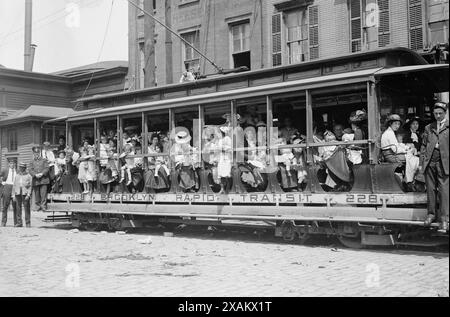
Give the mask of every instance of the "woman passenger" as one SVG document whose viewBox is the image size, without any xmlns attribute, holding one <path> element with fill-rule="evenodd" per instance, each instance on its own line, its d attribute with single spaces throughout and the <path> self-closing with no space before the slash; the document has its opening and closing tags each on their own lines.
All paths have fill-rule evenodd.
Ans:
<svg viewBox="0 0 450 317">
<path fill-rule="evenodd" d="M 403 141 L 406 144 L 413 144 L 417 151 L 420 152 L 420 148 L 422 143 L 422 138 L 421 134 L 419 130 L 421 121 L 419 117 L 416 116 L 407 120 L 404 127 L 406 131 Z"/>
<path fill-rule="evenodd" d="M 183 130 L 176 133 L 175 138 L 175 143 L 172 147 L 170 152 L 173 161 L 178 172 L 179 186 L 186 192 L 194 192 L 198 186 L 196 171 L 192 162 L 192 154 L 193 150 L 190 144 L 192 138 L 187 130 Z"/>
<path fill-rule="evenodd" d="M 220 194 L 228 193 L 231 183 L 231 173 L 233 156 L 232 147 L 232 141 L 230 135 L 231 127 L 225 126 L 221 126 L 220 130 L 222 134 L 222 138 L 218 142 L 218 150 L 220 151 L 218 164 L 217 168 L 218 170 L 218 176 L 221 180 L 221 189 L 219 193 Z"/>
<path fill-rule="evenodd" d="M 169 179 L 170 171 L 166 164 L 166 159 L 162 156 L 152 156 L 148 158 L 148 169 L 144 175 L 145 183 L 145 187 L 147 191 L 153 190 L 157 191 L 171 188 Z M 159 154 L 163 152 L 159 137 L 156 135 L 151 137 L 150 144 L 148 147 L 148 154 L 152 154 L 154 155 Z"/>
<path fill-rule="evenodd" d="M 398 141 L 396 134 L 401 126 L 401 120 L 400 116 L 396 114 L 393 114 L 389 116 L 387 121 L 388 127 L 382 135 L 381 142 L 381 146 L 384 158 L 387 162 L 394 163 L 406 163 L 404 182 L 406 183 L 407 191 L 414 191 L 414 187 L 413 185 L 414 179 L 419 167 L 419 157 L 416 156 L 417 152 L 414 146 L 405 144 Z"/>
</svg>

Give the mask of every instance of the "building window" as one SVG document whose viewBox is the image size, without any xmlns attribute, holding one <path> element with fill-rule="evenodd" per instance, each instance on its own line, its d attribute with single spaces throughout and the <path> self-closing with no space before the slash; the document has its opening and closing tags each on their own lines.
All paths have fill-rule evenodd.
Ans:
<svg viewBox="0 0 450 317">
<path fill-rule="evenodd" d="M 64 127 L 50 126 L 47 127 L 43 128 L 41 134 L 41 143 L 48 142 L 52 143 L 51 144 L 51 145 L 56 146 L 58 143 L 61 136 L 65 138 L 66 136 L 66 132 Z"/>
<path fill-rule="evenodd" d="M 8 151 L 11 152 L 17 152 L 18 150 L 18 133 L 16 129 L 10 129 L 8 132 Z"/>
<path fill-rule="evenodd" d="M 350 0 L 350 17 L 351 39 L 351 52 L 357 52 L 361 51 L 362 47 L 362 32 L 361 9 L 361 0 Z"/>
<path fill-rule="evenodd" d="M 303 62 L 309 60 L 309 56 L 308 35 L 309 32 L 307 20 L 307 10 L 300 10 L 299 11 L 295 11 L 285 14 L 285 20 L 287 32 L 287 41 L 288 59 L 290 64 L 294 63 Z"/>
<path fill-rule="evenodd" d="M 189 45 L 183 42 L 182 45 L 182 52 L 183 62 L 186 72 L 192 68 L 193 68 L 196 73 L 199 69 L 200 61 L 200 55 Z M 187 33 L 181 35 L 184 40 L 189 43 L 197 49 L 201 48 L 200 47 L 199 31 L 196 31 Z"/>
<path fill-rule="evenodd" d="M 423 50 L 423 35 L 422 0 L 409 0 L 409 20 L 410 42 L 410 48 L 413 50 Z"/>
<path fill-rule="evenodd" d="M 282 31 L 281 22 L 282 20 L 281 13 L 279 13 L 272 16 L 272 65 L 274 66 L 278 66 L 282 65 Z"/>
<path fill-rule="evenodd" d="M 384 47 L 389 45 L 390 43 L 390 19 L 389 4 L 389 0 L 378 0 L 379 15 L 378 38 L 378 46 L 380 47 Z"/>
<path fill-rule="evenodd" d="M 319 21 L 318 6 L 313 6 L 309 7 L 309 40 L 310 58 L 311 60 L 319 58 Z"/>
<path fill-rule="evenodd" d="M 247 21 L 246 23 L 242 23 L 231 26 L 232 55 L 233 62 L 234 68 L 245 66 L 251 69 L 250 44 L 250 25 Z"/>
</svg>

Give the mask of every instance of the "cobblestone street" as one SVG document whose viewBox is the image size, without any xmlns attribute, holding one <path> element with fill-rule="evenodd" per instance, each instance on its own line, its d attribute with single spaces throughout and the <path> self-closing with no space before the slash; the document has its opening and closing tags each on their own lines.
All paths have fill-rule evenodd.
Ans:
<svg viewBox="0 0 450 317">
<path fill-rule="evenodd" d="M 90 232 L 73 232 L 67 225 L 43 223 L 44 215 L 34 213 L 31 229 L 11 227 L 12 219 L 8 222 L 9 227 L 0 228 L 0 296 L 210 296 L 441 296 L 449 296 L 449 264 L 448 253 L 438 253 L 404 250 L 351 250 L 340 247 L 333 241 L 303 245 L 288 244 L 269 238 L 259 238 L 250 233 L 236 237 L 232 232 L 213 236 L 204 231 L 190 232 L 176 232 L 174 237 L 164 237 L 161 230 L 148 230 L 139 233 L 125 234 Z"/>
</svg>

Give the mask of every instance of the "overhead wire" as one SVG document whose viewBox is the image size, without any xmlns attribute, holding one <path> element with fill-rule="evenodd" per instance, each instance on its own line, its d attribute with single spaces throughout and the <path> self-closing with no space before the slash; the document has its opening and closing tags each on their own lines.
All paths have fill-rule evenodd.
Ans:
<svg viewBox="0 0 450 317">
<path fill-rule="evenodd" d="M 66 8 L 64 8 L 49 14 L 43 17 L 38 19 L 35 21 L 33 21 L 33 30 L 37 30 L 49 25 L 57 21 L 66 17 L 70 14 L 72 13 L 69 12 L 65 13 L 61 16 L 57 17 L 57 18 L 38 26 L 37 25 L 41 23 L 50 18 L 52 18 L 59 15 L 65 11 L 66 11 Z M 2 45 L 7 44 L 12 42 L 12 40 L 5 42 L 4 41 L 8 38 L 12 36 L 14 36 L 13 38 L 20 36 L 18 33 L 24 32 L 25 27 L 22 27 L 22 28 L 11 31 L 1 38 Z M 99 0 L 93 0 L 84 6 L 88 6 L 97 2 Z M 18 34 L 17 36 L 13 35 Z"/>
<path fill-rule="evenodd" d="M 112 0 L 108 18 L 105 31 L 100 49 L 97 60 L 97 64 L 99 62 L 101 57 L 108 33 L 112 15 L 114 4 L 115 0 Z M 91 76 L 87 86 L 81 98 L 83 98 L 85 97 L 88 90 L 89 89 L 95 74 L 96 70 L 93 70 L 91 74 Z"/>
<path fill-rule="evenodd" d="M 219 73 L 223 73 L 223 68 L 219 66 L 213 61 L 209 58 L 193 45 L 187 41 L 181 36 L 176 32 L 170 28 L 165 24 L 148 12 L 132 1 L 131 0 L 127 0 L 129 4 L 141 11 L 145 14 L 152 18 L 154 21 L 161 25 L 177 37 L 184 43 L 189 46 L 201 56 L 207 60 L 210 64 L 216 68 Z"/>
</svg>

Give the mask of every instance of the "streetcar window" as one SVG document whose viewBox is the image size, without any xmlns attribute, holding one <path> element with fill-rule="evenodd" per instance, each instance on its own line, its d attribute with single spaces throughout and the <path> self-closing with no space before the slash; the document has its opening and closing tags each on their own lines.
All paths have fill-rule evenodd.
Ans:
<svg viewBox="0 0 450 317">
<path fill-rule="evenodd" d="M 110 143 L 115 145 L 113 147 L 117 149 L 117 142 L 118 138 L 117 131 L 117 119 L 116 118 L 112 119 L 100 120 L 98 123 L 98 130 L 100 134 L 100 139 L 98 140 L 100 143 L 105 142 L 109 145 Z"/>
<path fill-rule="evenodd" d="M 248 192 L 257 191 L 264 191 L 267 186 L 267 178 L 264 172 L 269 158 L 265 147 L 267 146 L 267 104 L 265 98 L 253 98 L 255 99 L 238 100 L 236 106 L 237 112 L 240 118 L 239 123 L 239 129 L 242 129 L 243 138 L 235 138 L 242 141 L 236 143 L 235 147 L 242 148 L 242 144 L 245 151 L 236 151 L 236 160 L 240 165 L 241 179 Z"/>
<path fill-rule="evenodd" d="M 300 190 L 304 189 L 307 181 L 306 160 L 306 152 L 303 146 L 306 141 L 306 98 L 305 93 L 292 95 L 285 95 L 272 98 L 273 110 L 273 139 L 277 149 L 272 152 L 278 169 L 278 178 L 280 185 L 285 191 Z M 293 145 L 298 146 L 295 148 L 282 148 L 289 145 Z"/>
<path fill-rule="evenodd" d="M 199 117 L 198 106 L 193 107 L 178 109 L 174 110 L 174 121 L 175 131 L 171 131 L 172 139 L 175 140 L 176 133 L 181 129 L 186 129 L 191 139 L 190 144 L 191 146 L 198 147 L 200 134 L 199 127 L 199 120 L 198 122 Z"/>
<path fill-rule="evenodd" d="M 123 150 L 127 143 L 132 145 L 134 149 L 142 149 L 142 117 L 135 117 L 133 118 L 123 118 L 122 125 L 123 129 L 122 130 L 122 134 L 120 142 Z"/>
<path fill-rule="evenodd" d="M 146 160 L 147 164 L 147 168 L 144 172 L 144 185 L 146 192 L 164 192 L 170 189 L 170 182 L 169 178 L 170 174 L 170 156 L 168 156 L 172 145 L 170 138 L 170 125 L 169 110 L 163 110 L 149 113 L 146 118 L 147 132 L 144 138 L 143 142 L 147 142 L 146 146 L 143 149 L 148 156 Z"/>
<path fill-rule="evenodd" d="M 332 89 L 313 92 L 312 96 L 313 118 L 313 138 L 315 143 L 324 145 L 313 148 L 313 154 L 314 162 L 320 166 L 317 177 L 324 190 L 329 191 L 349 191 L 351 188 L 351 166 L 361 164 L 368 161 L 368 156 L 367 145 L 354 143 L 355 142 L 367 140 L 368 136 L 367 97 L 367 90 L 365 86 L 344 86 L 337 89 Z M 345 142 L 349 144 L 344 147 L 333 145 L 325 145 L 330 142 Z"/>
<path fill-rule="evenodd" d="M 223 102 L 223 103 L 207 105 L 203 107 L 204 117 L 204 124 L 202 130 L 202 164 L 208 176 L 208 180 L 209 185 L 213 191 L 218 192 L 222 190 L 225 191 L 231 186 L 231 172 L 233 156 L 232 148 L 233 122 L 233 118 L 231 114 L 231 102 Z"/>
<path fill-rule="evenodd" d="M 94 139 L 95 141 L 94 134 L 94 123 L 92 122 L 87 122 L 89 123 L 84 123 L 76 124 L 72 125 L 72 140 L 73 148 L 76 152 L 86 141 L 89 145 L 94 145 Z"/>
</svg>

